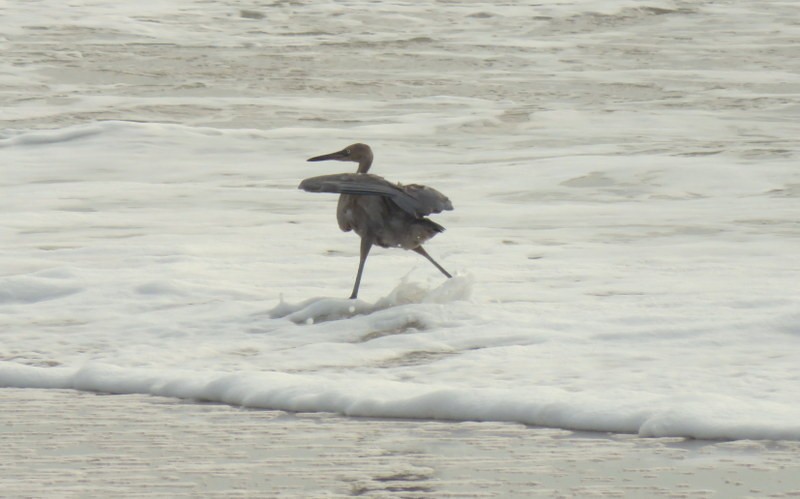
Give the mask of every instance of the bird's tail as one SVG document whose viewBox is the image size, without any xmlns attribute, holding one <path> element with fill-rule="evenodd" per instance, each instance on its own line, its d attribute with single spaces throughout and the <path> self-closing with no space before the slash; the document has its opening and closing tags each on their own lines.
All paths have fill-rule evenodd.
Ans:
<svg viewBox="0 0 800 499">
<path fill-rule="evenodd" d="M 426 226 L 430 228 L 436 232 L 440 233 L 445 231 L 445 227 L 427 218 L 422 218 L 421 220 Z"/>
<path fill-rule="evenodd" d="M 408 231 L 404 238 L 402 245 L 405 249 L 413 249 L 426 242 L 437 234 L 442 232 L 446 229 L 444 227 L 426 218 L 421 218 L 416 220 L 408 227 Z"/>
</svg>

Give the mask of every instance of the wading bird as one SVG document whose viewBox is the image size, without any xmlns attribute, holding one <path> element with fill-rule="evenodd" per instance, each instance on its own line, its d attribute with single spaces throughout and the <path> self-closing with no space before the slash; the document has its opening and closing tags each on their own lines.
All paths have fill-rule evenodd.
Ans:
<svg viewBox="0 0 800 499">
<path fill-rule="evenodd" d="M 300 183 L 299 188 L 309 192 L 340 193 L 337 209 L 337 222 L 342 231 L 353 231 L 361 237 L 360 259 L 351 299 L 357 297 L 366 259 L 372 246 L 376 245 L 387 248 L 393 247 L 412 250 L 426 258 L 448 278 L 453 277 L 424 250 L 422 244 L 444 230 L 442 226 L 424 217 L 431 214 L 454 209 L 449 199 L 434 189 L 421 185 L 404 185 L 392 183 L 381 177 L 367 173 L 373 162 L 373 154 L 369 145 L 357 143 L 333 153 L 312 157 L 308 161 L 336 160 L 358 162 L 357 173 L 332 174 L 308 178 Z"/>
</svg>

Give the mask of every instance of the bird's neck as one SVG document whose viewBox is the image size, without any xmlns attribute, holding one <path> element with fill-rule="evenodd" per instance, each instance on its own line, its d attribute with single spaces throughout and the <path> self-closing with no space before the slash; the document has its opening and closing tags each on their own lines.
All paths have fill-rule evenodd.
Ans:
<svg viewBox="0 0 800 499">
<path fill-rule="evenodd" d="M 357 173 L 367 173 L 371 166 L 372 161 L 371 159 L 369 160 L 365 160 L 360 162 L 357 171 Z"/>
</svg>

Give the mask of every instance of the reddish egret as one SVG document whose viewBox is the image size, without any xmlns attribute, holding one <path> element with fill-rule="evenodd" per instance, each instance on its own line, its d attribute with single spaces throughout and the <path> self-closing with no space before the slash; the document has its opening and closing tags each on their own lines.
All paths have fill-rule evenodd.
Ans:
<svg viewBox="0 0 800 499">
<path fill-rule="evenodd" d="M 308 161 L 334 160 L 355 162 L 359 164 L 357 173 L 331 174 L 309 178 L 302 181 L 298 187 L 309 192 L 340 193 L 337 209 L 337 219 L 340 229 L 346 232 L 352 230 L 361 237 L 360 259 L 351 299 L 357 298 L 365 262 L 372 246 L 401 248 L 414 251 L 427 259 L 448 278 L 453 277 L 427 253 L 422 244 L 445 229 L 425 216 L 454 208 L 449 199 L 434 189 L 418 184 L 403 185 L 392 183 L 381 177 L 367 173 L 373 161 L 373 152 L 367 144 L 352 144 L 337 152 L 309 158 Z"/>
</svg>

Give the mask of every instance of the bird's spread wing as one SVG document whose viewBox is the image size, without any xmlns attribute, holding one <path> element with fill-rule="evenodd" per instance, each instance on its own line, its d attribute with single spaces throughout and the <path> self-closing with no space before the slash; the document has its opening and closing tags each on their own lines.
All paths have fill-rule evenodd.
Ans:
<svg viewBox="0 0 800 499">
<path fill-rule="evenodd" d="M 299 188 L 309 192 L 324 192 L 357 195 L 380 195 L 388 198 L 406 213 L 418 218 L 426 216 L 430 214 L 453 209 L 451 202 L 446 196 L 429 187 L 415 184 L 404 186 L 392 183 L 376 175 L 352 173 L 319 176 L 306 179 L 300 183 Z"/>
<path fill-rule="evenodd" d="M 438 213 L 445 210 L 452 210 L 453 206 L 450 200 L 445 196 L 435 189 L 423 185 L 412 184 L 399 187 L 407 197 L 411 198 L 416 209 L 420 216 L 425 216 L 434 213 Z"/>
</svg>

